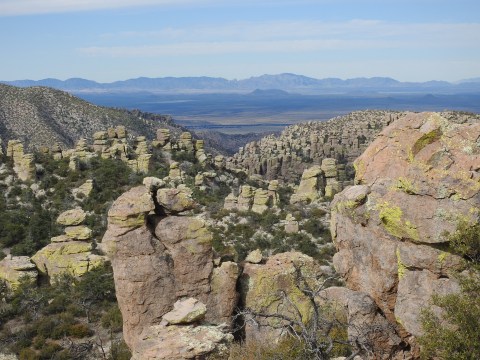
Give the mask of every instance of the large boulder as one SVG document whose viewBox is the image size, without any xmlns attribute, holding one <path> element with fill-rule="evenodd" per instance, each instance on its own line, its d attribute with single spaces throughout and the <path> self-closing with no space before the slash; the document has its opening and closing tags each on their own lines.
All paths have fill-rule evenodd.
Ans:
<svg viewBox="0 0 480 360">
<path fill-rule="evenodd" d="M 68 240 L 64 242 L 52 242 L 37 252 L 31 259 L 35 264 L 41 274 L 50 278 L 50 282 L 54 283 L 57 277 L 63 274 L 69 274 L 76 277 L 79 277 L 90 271 L 103 265 L 106 261 L 105 257 L 92 253 L 93 248 L 91 243 Z"/>
<path fill-rule="evenodd" d="M 27 281 L 36 282 L 38 275 L 38 273 L 35 265 L 28 256 L 13 256 L 9 255 L 0 261 L 0 280 L 5 281 L 7 286 L 12 289 L 16 289 L 21 283 L 21 281 Z"/>
<path fill-rule="evenodd" d="M 61 225 L 68 226 L 74 226 L 82 224 L 86 218 L 86 213 L 80 208 L 76 208 L 74 209 L 68 210 L 60 214 L 57 219 L 57 223 Z"/>
<path fill-rule="evenodd" d="M 168 326 L 160 325 L 153 325 L 145 329 L 138 337 L 132 350 L 132 356 L 131 360 L 173 360 L 196 359 L 205 359 L 207 355 L 214 354 L 223 358 L 228 358 L 228 346 L 233 340 L 233 335 L 226 332 L 221 326 L 193 325 L 184 326 L 178 325 L 172 325 Z"/>
<path fill-rule="evenodd" d="M 299 289 L 297 281 L 297 269 L 299 269 L 303 277 L 312 281 L 311 287 L 315 288 L 320 285 L 315 280 L 321 273 L 320 269 L 311 257 L 297 252 L 286 252 L 269 257 L 265 263 L 245 263 L 243 272 L 240 279 L 241 295 L 241 302 L 244 307 L 255 313 L 270 314 L 268 315 L 279 313 L 284 315 L 291 316 L 298 310 L 304 320 L 309 319 L 313 309 L 308 299 Z M 247 317 L 246 330 L 246 341 L 252 340 L 261 337 L 268 341 L 276 340 L 283 330 L 278 328 L 279 320 L 256 317 L 255 322 L 261 326 L 255 326 Z"/>
<path fill-rule="evenodd" d="M 135 359 L 189 359 L 212 352 L 217 348 L 215 344 L 226 341 L 231 338 L 214 325 L 226 324 L 226 330 L 231 326 L 231 319 L 237 300 L 235 286 L 239 271 L 236 264 L 227 262 L 214 264 L 211 242 L 212 236 L 204 221 L 197 217 L 165 215 L 183 210 L 174 206 L 179 203 L 177 189 L 160 189 L 140 187 L 131 189 L 116 200 L 109 211 L 108 228 L 102 241 L 101 247 L 108 255 L 112 263 L 117 297 L 124 323 L 124 337 Z M 205 323 L 197 327 L 190 325 L 173 325 L 165 326 L 161 319 L 174 308 L 176 302 L 186 298 L 194 298 L 206 305 Z M 189 345 L 185 339 L 198 342 L 198 346 Z M 202 336 L 206 344 L 202 348 Z"/>
<path fill-rule="evenodd" d="M 185 298 L 177 301 L 174 305 L 174 309 L 163 316 L 163 320 L 170 324 L 176 325 L 181 324 L 188 324 L 197 322 L 204 319 L 207 310 L 206 305 L 194 298 Z"/>
<path fill-rule="evenodd" d="M 378 137 L 355 162 L 356 172 L 355 185 L 336 195 L 332 204 L 331 232 L 338 251 L 334 257 L 334 265 L 337 271 L 345 280 L 349 288 L 368 294 L 389 320 L 411 344 L 415 343 L 413 336 L 422 335 L 419 317 L 422 308 L 428 305 L 432 295 L 449 293 L 460 290 L 452 272 L 462 270 L 462 260 L 455 255 L 444 251 L 449 240 L 448 234 L 455 231 L 459 223 L 473 224 L 480 215 L 480 122 L 466 118 L 458 121 L 449 120 L 435 113 L 411 113 L 399 119 L 382 131 Z"/>
</svg>

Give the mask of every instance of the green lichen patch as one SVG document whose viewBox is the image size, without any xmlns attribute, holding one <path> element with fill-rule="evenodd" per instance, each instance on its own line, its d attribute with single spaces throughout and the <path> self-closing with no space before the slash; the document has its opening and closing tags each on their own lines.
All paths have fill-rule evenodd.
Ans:
<svg viewBox="0 0 480 360">
<path fill-rule="evenodd" d="M 400 250 L 398 247 L 396 251 L 397 262 L 398 274 L 398 278 L 401 279 L 405 276 L 405 271 L 406 273 L 407 268 L 403 263 L 401 260 L 400 251 Z"/>
<path fill-rule="evenodd" d="M 411 149 L 411 153 L 409 152 L 413 158 L 424 148 L 428 145 L 433 143 L 441 138 L 442 134 L 442 132 L 440 128 L 431 131 L 427 133 L 426 133 L 419 138 L 412 147 Z"/>
<path fill-rule="evenodd" d="M 404 221 L 403 218 L 403 212 L 399 207 L 392 205 L 387 202 L 377 204 L 376 208 L 379 212 L 379 217 L 386 231 L 391 235 L 398 238 L 403 239 L 410 239 L 416 241 L 420 240 L 419 236 L 418 231 L 415 225 L 408 220 Z"/>
<path fill-rule="evenodd" d="M 393 188 L 396 189 L 400 190 L 408 194 L 414 194 L 418 193 L 418 190 L 411 180 L 407 178 L 403 177 L 399 177 Z"/>
</svg>

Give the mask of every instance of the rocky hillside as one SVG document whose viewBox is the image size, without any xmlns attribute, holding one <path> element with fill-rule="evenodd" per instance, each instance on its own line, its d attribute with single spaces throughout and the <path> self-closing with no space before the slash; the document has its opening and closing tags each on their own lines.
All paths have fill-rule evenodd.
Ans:
<svg viewBox="0 0 480 360">
<path fill-rule="evenodd" d="M 142 135 L 132 139 L 124 125 L 95 132 L 92 138 L 79 140 L 74 148 L 51 147 L 25 153 L 21 141 L 6 139 L 6 151 L 0 150 L 0 359 L 7 352 L 12 359 L 158 360 L 163 359 L 319 359 L 342 358 L 417 360 L 421 358 L 456 359 L 479 358 L 478 333 L 480 326 L 480 221 L 480 116 L 456 113 L 399 113 L 378 111 L 357 113 L 332 121 L 330 128 L 345 131 L 344 138 L 333 131 L 320 132 L 313 123 L 290 128 L 282 135 L 288 145 L 271 142 L 278 150 L 299 154 L 309 145 L 313 161 L 298 156 L 301 179 L 289 185 L 282 176 L 268 180 L 226 166 L 225 156 L 208 154 L 203 140 L 194 139 L 187 131 L 179 135 L 160 127 L 153 142 Z M 362 116 L 372 142 L 354 162 L 355 180 L 346 181 L 345 163 L 361 147 L 353 120 Z M 357 146 L 348 140 L 357 136 Z"/>
<path fill-rule="evenodd" d="M 268 180 L 277 179 L 287 182 L 297 182 L 303 170 L 313 165 L 320 165 L 324 158 L 333 158 L 346 167 L 346 177 L 340 180 L 352 180 L 354 172 L 352 166 L 353 162 L 367 147 L 381 130 L 395 120 L 405 115 L 405 113 L 394 111 L 367 110 L 354 112 L 344 116 L 337 117 L 325 122 L 310 122 L 287 127 L 279 136 L 271 135 L 247 144 L 229 159 L 227 166 L 232 169 L 241 169 L 249 175 L 259 175 Z M 449 119 L 479 118 L 478 115 L 455 112 L 447 112 L 442 115 Z"/>
<path fill-rule="evenodd" d="M 82 138 L 90 138 L 95 132 L 122 125 L 129 129 L 131 134 L 137 136 L 142 135 L 150 138 L 155 134 L 155 130 L 160 127 L 168 128 L 176 134 L 184 130 L 173 122 L 171 117 L 144 113 L 137 111 L 130 111 L 96 106 L 64 92 L 44 87 L 21 88 L 0 84 L 0 137 L 4 139 L 19 139 L 28 148 L 39 148 L 57 143 L 64 147 L 72 147 L 76 141 Z"/>
</svg>

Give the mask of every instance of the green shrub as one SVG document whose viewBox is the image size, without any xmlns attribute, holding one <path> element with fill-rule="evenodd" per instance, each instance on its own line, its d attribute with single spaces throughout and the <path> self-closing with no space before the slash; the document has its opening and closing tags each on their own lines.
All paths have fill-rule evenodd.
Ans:
<svg viewBox="0 0 480 360">
<path fill-rule="evenodd" d="M 111 308 L 102 316 L 101 321 L 102 327 L 106 328 L 104 329 L 109 329 L 114 332 L 118 332 L 122 331 L 123 324 L 122 315 L 119 308 L 117 304 L 115 304 L 111 306 Z"/>
<path fill-rule="evenodd" d="M 461 282 L 462 292 L 458 294 L 452 294 L 444 296 L 434 296 L 432 299 L 432 304 L 439 307 L 444 311 L 441 317 L 430 308 L 423 311 L 421 319 L 424 335 L 418 339 L 421 346 L 423 359 L 439 358 L 440 359 L 461 359 L 469 360 L 480 359 L 480 343 L 479 339 L 480 329 L 480 282 L 479 273 L 462 279 Z"/>
<path fill-rule="evenodd" d="M 40 359 L 45 359 L 45 360 L 54 358 L 55 354 L 59 352 L 64 349 L 58 344 L 53 342 L 49 342 L 45 344 L 45 345 L 40 351 Z"/>
<path fill-rule="evenodd" d="M 110 355 L 107 360 L 130 360 L 131 356 L 130 350 L 126 344 L 123 340 L 119 341 L 112 341 L 112 343 L 110 351 Z"/>
<path fill-rule="evenodd" d="M 433 311 L 430 307 L 423 310 L 421 318 L 424 335 L 418 339 L 421 346 L 421 355 L 423 359 L 437 358 L 442 359 L 459 359 L 472 360 L 480 358 L 480 343 L 479 339 L 480 329 L 480 244 L 480 226 L 478 222 L 472 225 L 462 221 L 458 226 L 456 231 L 449 238 L 451 251 L 460 255 L 466 259 L 467 272 L 456 275 L 461 287 L 461 292 L 442 296 L 432 296 L 432 305 L 439 307 L 443 312 Z"/>
<path fill-rule="evenodd" d="M 82 338 L 90 336 L 93 334 L 92 330 L 86 324 L 82 323 L 77 323 L 79 324 L 73 324 L 68 327 L 68 335 L 73 337 L 76 338 Z"/>
<path fill-rule="evenodd" d="M 19 360 L 40 360 L 40 356 L 33 350 L 29 348 L 23 348 L 25 349 L 21 349 L 19 353 Z"/>
</svg>

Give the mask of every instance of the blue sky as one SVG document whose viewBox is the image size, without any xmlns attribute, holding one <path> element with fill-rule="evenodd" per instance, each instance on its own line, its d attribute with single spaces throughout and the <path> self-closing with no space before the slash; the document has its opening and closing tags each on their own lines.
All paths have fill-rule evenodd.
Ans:
<svg viewBox="0 0 480 360">
<path fill-rule="evenodd" d="M 0 58 L 0 80 L 6 80 L 80 77 L 105 82 L 138 77 L 191 76 L 215 76 L 240 79 L 263 74 L 290 72 L 318 78 L 335 77 L 343 78 L 385 76 L 404 81 L 446 80 L 453 81 L 480 76 L 480 1 L 474 0 L 249 0 L 0 0 L 0 40 L 2 47 Z"/>
</svg>

